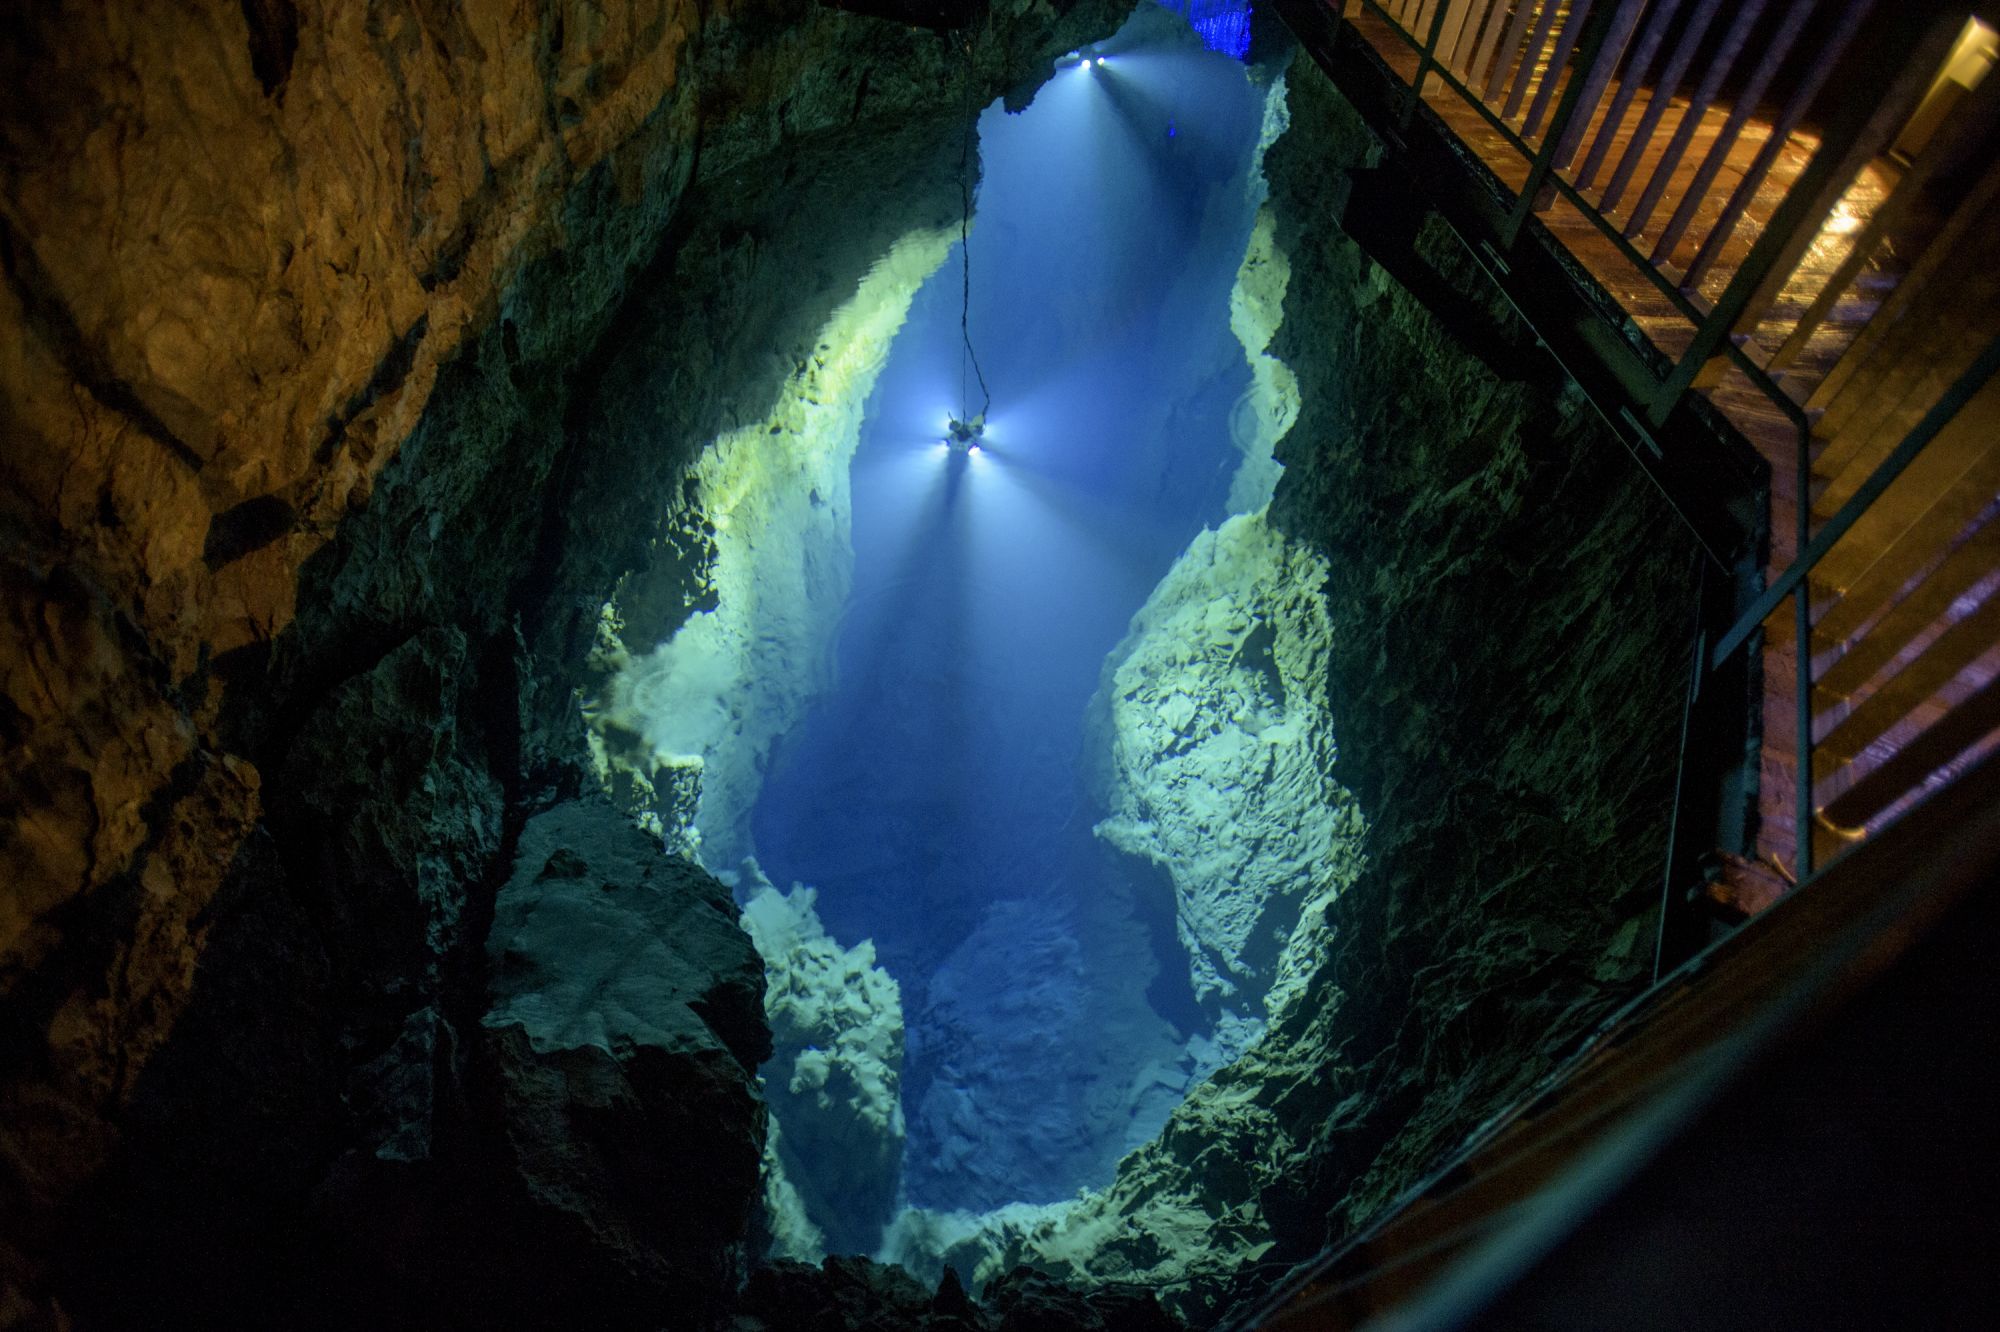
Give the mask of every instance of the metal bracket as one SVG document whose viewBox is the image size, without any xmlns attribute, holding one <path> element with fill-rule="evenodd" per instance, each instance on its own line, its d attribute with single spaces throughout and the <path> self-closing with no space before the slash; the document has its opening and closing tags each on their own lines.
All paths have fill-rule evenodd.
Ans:
<svg viewBox="0 0 2000 1332">
<path fill-rule="evenodd" d="M 1660 444 L 1649 428 L 1626 406 L 1620 405 L 1617 410 L 1619 417 L 1630 433 L 1637 437 L 1655 460 L 1664 460 L 1664 453 Z"/>
</svg>

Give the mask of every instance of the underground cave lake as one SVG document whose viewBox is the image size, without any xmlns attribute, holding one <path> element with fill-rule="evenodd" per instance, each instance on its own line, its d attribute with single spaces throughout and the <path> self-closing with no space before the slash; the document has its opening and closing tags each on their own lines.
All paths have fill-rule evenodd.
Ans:
<svg viewBox="0 0 2000 1332">
<path fill-rule="evenodd" d="M 1025 109 L 987 106 L 947 193 L 966 210 L 896 244 L 804 355 L 779 407 L 710 447 L 689 483 L 701 512 L 706 578 L 690 619 L 654 652 L 626 661 L 603 714 L 645 740 L 650 771 L 628 779 L 664 839 L 731 883 L 766 966 L 777 1053 L 762 1075 L 775 1126 L 767 1156 L 766 1223 L 775 1254 L 886 1251 L 923 1271 L 1002 1215 L 1011 1224 L 1109 1183 L 1121 1159 L 1153 1139 L 1193 1086 L 1256 1041 L 1303 904 L 1336 889 L 1359 819 L 1327 775 L 1334 748 L 1321 685 L 1328 633 L 1316 594 L 1325 568 L 1262 522 L 1278 471 L 1271 449 L 1298 409 L 1290 373 L 1262 352 L 1280 313 L 1285 269 L 1260 218 L 1262 152 L 1283 128 L 1281 74 L 1245 63 L 1246 12 L 1184 16 L 1146 3 L 1113 38 L 1065 57 Z"/>
</svg>

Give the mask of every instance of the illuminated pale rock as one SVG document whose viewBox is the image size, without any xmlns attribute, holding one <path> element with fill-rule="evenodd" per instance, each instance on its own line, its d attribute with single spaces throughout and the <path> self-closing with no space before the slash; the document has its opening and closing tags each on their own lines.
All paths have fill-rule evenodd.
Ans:
<svg viewBox="0 0 2000 1332">
<path fill-rule="evenodd" d="M 597 653 L 609 683 L 590 711 L 593 753 L 606 784 L 668 842 L 719 869 L 754 853 L 748 825 L 771 746 L 802 719 L 812 699 L 831 685 L 833 636 L 850 585 L 852 562 L 849 466 L 859 441 L 863 409 L 916 291 L 944 259 L 956 229 L 915 232 L 898 241 L 826 324 L 804 363 L 788 378 L 768 416 L 712 441 L 687 474 L 712 550 L 694 594 L 704 605 L 649 651 L 626 649 L 617 602 L 607 605 Z"/>
<path fill-rule="evenodd" d="M 901 1096 L 904 1028 L 899 986 L 875 961 L 874 945 L 867 940 L 847 949 L 827 935 L 814 909 L 815 892 L 800 885 L 783 894 L 756 873 L 754 864 L 745 868 L 754 880 L 741 918 L 767 968 L 765 1004 L 776 1048 L 762 1075 L 776 1126 L 768 1154 L 781 1168 L 766 1189 L 777 1256 L 815 1259 L 830 1253 L 872 1252 L 896 1200 L 906 1131 Z"/>
</svg>

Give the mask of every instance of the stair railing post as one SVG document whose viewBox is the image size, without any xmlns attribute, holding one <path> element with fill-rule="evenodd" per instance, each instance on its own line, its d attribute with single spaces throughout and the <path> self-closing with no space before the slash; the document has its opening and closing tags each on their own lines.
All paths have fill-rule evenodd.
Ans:
<svg viewBox="0 0 2000 1332">
<path fill-rule="evenodd" d="M 1441 2 L 1435 5 L 1426 40 L 1420 56 L 1418 68 L 1403 109 L 1402 124 L 1407 127 L 1423 98 L 1427 81 L 1436 64 L 1436 51 L 1451 6 Z"/>
<path fill-rule="evenodd" d="M 1536 154 L 1525 183 L 1502 229 L 1502 252 L 1511 251 L 1530 214 L 1548 207 L 1548 176 L 1566 162 L 1577 146 L 1569 131 L 1573 119 L 1580 114 L 1587 118 L 1591 110 L 1584 105 L 1587 85 L 1594 85 L 1600 95 L 1603 85 L 1587 77 L 1571 77 L 1565 87 L 1553 119 Z M 1607 20 L 1607 11 L 1599 11 L 1598 20 L 1585 35 L 1577 69 L 1588 71 L 1595 69 L 1616 23 Z M 1558 72 L 1552 69 L 1546 77 L 1554 78 Z"/>
<path fill-rule="evenodd" d="M 1813 656 L 1810 577 L 1803 577 L 1795 587 L 1796 718 L 1797 746 L 1795 882 L 1803 884 L 1813 872 L 1814 809 L 1813 750 L 1812 718 Z M 1803 554 L 1812 541 L 1812 472 L 1810 438 L 1802 433 L 1797 445 L 1797 551 Z"/>
</svg>

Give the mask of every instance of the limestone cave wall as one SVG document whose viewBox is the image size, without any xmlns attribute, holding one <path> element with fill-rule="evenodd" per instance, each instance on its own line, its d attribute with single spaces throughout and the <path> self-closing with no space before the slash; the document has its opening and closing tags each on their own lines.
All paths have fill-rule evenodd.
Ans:
<svg viewBox="0 0 2000 1332">
<path fill-rule="evenodd" d="M 1271 509 L 1276 526 L 1326 552 L 1333 647 L 1328 683 L 1341 751 L 1335 772 L 1369 816 L 1368 871 L 1331 921 L 1335 948 L 1316 995 L 1293 1042 L 1333 1048 L 1310 1169 L 1272 1198 L 1279 1220 L 1294 1206 L 1315 1220 L 1329 1202 L 1335 1236 L 1389 1201 L 1456 1140 L 1530 1085 L 1613 1005 L 1649 979 L 1678 736 L 1694 629 L 1696 544 L 1671 509 L 1443 226 L 1433 218 L 1418 241 L 1422 258 L 1484 308 L 1500 338 L 1447 327 L 1347 240 L 1330 234 L 1332 172 L 1368 164 L 1374 148 L 1351 111 L 1313 69 L 1294 77 L 1294 136 L 1274 148 L 1270 170 L 1282 244 L 1295 264 L 1286 321 L 1272 349 L 1300 376 L 1302 420 L 1278 447 L 1287 473 Z"/>
<path fill-rule="evenodd" d="M 484 948 L 510 880 L 598 884 L 601 829 L 517 865 L 530 821 L 585 789 L 576 699 L 599 607 L 626 573 L 672 585 L 687 562 L 666 527 L 688 459 L 722 428 L 759 417 L 824 318 L 896 234 L 955 216 L 964 77 L 976 105 L 1044 74 L 1054 54 L 1116 25 L 1113 6 L 1001 0 L 976 11 L 969 57 L 940 33 L 804 3 L 210 3 L 29 8 L 0 24 L 0 571 L 6 630 L 0 649 L 0 1042 L 0 1274 L 6 1318 L 129 1322 L 168 1299 L 188 1317 L 340 1325 L 416 1298 L 461 1316 L 551 1308 L 574 1289 L 630 1318 L 676 1280 L 697 1311 L 732 1278 L 743 1208 L 723 1206 L 707 1228 L 577 1191 L 593 1152 L 660 1179 L 659 1111 L 693 1084 L 654 1057 L 608 1068 L 486 1022 L 488 976 L 519 960 Z M 754 1065 L 769 1036 L 725 1002 L 729 966 L 653 1003 L 695 1001 L 723 1062 Z M 748 1074 L 696 1059 L 745 1139 L 762 1139 L 761 1110 Z M 596 1256 L 551 1284 L 545 1245 L 555 1233 Z M 701 877 L 632 890 L 703 900 Z M 650 1049 L 690 1035 L 653 1023 Z M 560 1161 L 547 1134 L 572 1126 Z"/>
</svg>

